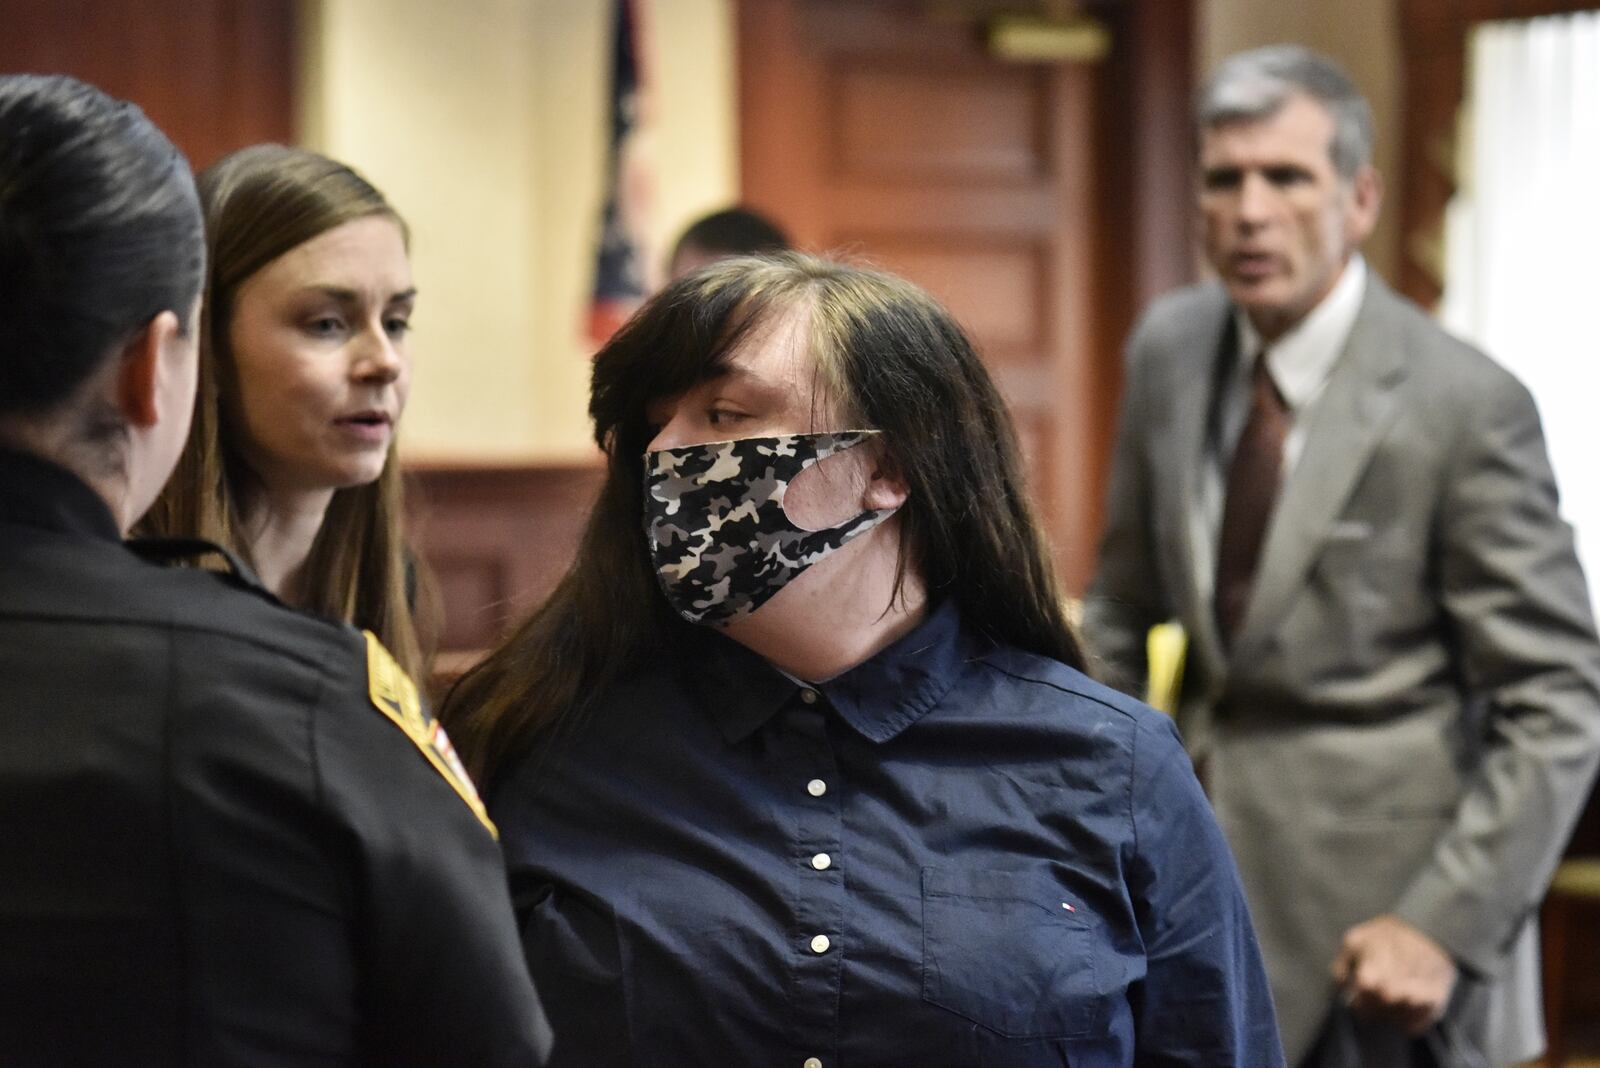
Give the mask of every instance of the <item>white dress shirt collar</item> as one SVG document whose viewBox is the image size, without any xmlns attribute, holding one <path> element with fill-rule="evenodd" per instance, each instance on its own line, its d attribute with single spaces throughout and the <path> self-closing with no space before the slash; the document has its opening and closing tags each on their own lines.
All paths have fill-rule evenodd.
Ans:
<svg viewBox="0 0 1600 1068">
<path fill-rule="evenodd" d="M 1268 371 L 1290 409 L 1300 411 L 1319 394 L 1346 345 L 1362 303 L 1367 281 L 1367 267 L 1363 257 L 1358 253 L 1352 256 L 1332 290 L 1316 307 L 1272 345 L 1267 356 Z M 1241 357 L 1235 371 L 1242 380 L 1250 377 L 1256 355 L 1262 348 L 1262 338 L 1242 311 L 1235 310 Z"/>
</svg>

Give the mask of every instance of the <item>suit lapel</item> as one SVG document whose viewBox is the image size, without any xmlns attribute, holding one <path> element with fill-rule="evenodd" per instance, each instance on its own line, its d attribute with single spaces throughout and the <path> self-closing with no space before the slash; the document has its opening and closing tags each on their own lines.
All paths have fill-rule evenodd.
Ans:
<svg viewBox="0 0 1600 1068">
<path fill-rule="evenodd" d="M 1386 427 L 1398 412 L 1398 387 L 1406 372 L 1401 332 L 1396 328 L 1395 297 L 1373 276 L 1342 356 L 1310 412 L 1302 451 L 1272 515 L 1249 604 L 1234 647 L 1234 657 L 1245 655 L 1272 633 L 1298 593 L 1330 527 L 1340 513 Z"/>
<path fill-rule="evenodd" d="M 1204 319 L 1195 323 L 1194 336 L 1209 344 L 1209 361 L 1203 365 L 1205 378 L 1198 374 L 1194 350 L 1179 352 L 1168 387 L 1173 399 L 1173 422 L 1161 468 L 1170 486 L 1155 499 L 1177 503 L 1163 514 L 1168 530 L 1161 543 L 1166 554 L 1165 573 L 1174 576 L 1178 615 L 1189 632 L 1190 655 L 1204 659 L 1204 678 L 1220 680 L 1226 660 L 1215 625 L 1210 599 L 1211 580 L 1199 568 L 1215 556 L 1211 546 L 1198 540 L 1195 520 L 1202 515 L 1201 465 L 1209 454 L 1208 430 L 1217 387 L 1232 361 L 1237 344 L 1230 305 L 1220 292 L 1214 306 L 1206 310 Z"/>
</svg>

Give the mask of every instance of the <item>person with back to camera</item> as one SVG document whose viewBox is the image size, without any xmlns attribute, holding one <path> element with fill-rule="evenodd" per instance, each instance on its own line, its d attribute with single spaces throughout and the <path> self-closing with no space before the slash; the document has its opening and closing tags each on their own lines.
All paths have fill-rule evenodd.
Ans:
<svg viewBox="0 0 1600 1068">
<path fill-rule="evenodd" d="M 141 534 L 201 537 L 224 545 L 252 566 L 269 589 L 289 604 L 353 623 L 378 635 L 412 676 L 427 674 L 426 654 L 414 613 L 418 588 L 415 565 L 404 544 L 401 475 L 394 434 L 409 394 L 411 369 L 407 338 L 417 296 L 408 259 L 406 224 L 379 191 L 349 167 L 308 150 L 261 144 L 235 152 L 207 168 L 198 179 L 210 260 L 200 337 L 201 369 L 194 428 L 174 475 L 141 528 Z"/>
<path fill-rule="evenodd" d="M 734 206 L 702 216 L 684 230 L 675 244 L 668 266 L 668 280 L 674 281 L 695 270 L 734 256 L 765 254 L 788 250 L 791 246 L 788 236 L 775 223 L 751 209 L 740 206 Z"/>
<path fill-rule="evenodd" d="M 238 1064 L 541 1065 L 549 1031 L 521 957 L 492 826 L 409 680 L 372 636 L 283 608 L 247 574 L 161 567 L 153 561 L 204 549 L 198 541 L 122 543 L 121 536 L 153 501 L 181 451 L 194 407 L 199 309 L 205 261 L 201 213 L 186 161 L 138 109 L 66 77 L 0 76 L 0 483 L 0 910 L 0 1064 L 234 1065 Z"/>
<path fill-rule="evenodd" d="M 1133 333 L 1099 569 L 1086 604 L 1085 636 L 1128 686 L 1140 684 L 1149 626 L 1177 618 L 1190 636 L 1179 720 L 1238 861 L 1263 945 L 1288 1057 L 1307 1068 L 1526 1062 L 1542 1049 L 1536 912 L 1600 759 L 1600 655 L 1584 579 L 1557 496 L 1533 399 L 1514 377 L 1393 293 L 1359 255 L 1380 209 L 1368 105 L 1334 63 L 1301 47 L 1279 46 L 1230 57 L 1203 89 L 1196 118 L 1200 216 L 1217 281 L 1162 297 Z"/>
<path fill-rule="evenodd" d="M 963 333 L 929 297 L 896 278 L 793 255 L 727 261 L 680 280 L 648 303 L 596 357 L 590 407 L 608 474 L 573 567 L 534 618 L 453 690 L 445 707 L 471 765 L 490 777 L 489 807 L 502 828 L 526 953 L 557 1031 L 556 1065 L 761 1064 L 832 1068 L 872 1065 L 1281 1065 L 1265 978 L 1235 872 L 1169 718 L 1086 679 L 1024 486 L 1014 436 L 1000 397 Z"/>
</svg>

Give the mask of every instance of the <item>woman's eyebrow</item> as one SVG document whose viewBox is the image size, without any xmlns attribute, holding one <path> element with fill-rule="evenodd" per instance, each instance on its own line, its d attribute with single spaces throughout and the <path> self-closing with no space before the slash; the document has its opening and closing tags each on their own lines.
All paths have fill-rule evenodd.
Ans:
<svg viewBox="0 0 1600 1068">
<path fill-rule="evenodd" d="M 362 292 L 348 287 L 313 283 L 302 287 L 301 293 L 321 295 L 346 304 L 360 303 L 364 296 Z M 419 292 L 415 286 L 395 293 L 384 298 L 385 304 L 414 300 Z"/>
<path fill-rule="evenodd" d="M 786 383 L 738 365 L 732 365 L 719 375 L 713 377 L 710 381 L 717 382 L 734 382 L 763 393 L 781 394 L 785 391 Z"/>
</svg>

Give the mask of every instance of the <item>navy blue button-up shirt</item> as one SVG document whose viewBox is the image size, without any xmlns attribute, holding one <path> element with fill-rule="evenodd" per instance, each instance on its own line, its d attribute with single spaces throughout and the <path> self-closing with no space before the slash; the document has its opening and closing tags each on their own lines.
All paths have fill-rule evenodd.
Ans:
<svg viewBox="0 0 1600 1068">
<path fill-rule="evenodd" d="M 1169 719 L 1059 663 L 992 643 L 969 630 L 947 603 L 916 630 L 858 668 L 814 687 L 798 684 L 718 632 L 699 628 L 676 657 L 655 656 L 609 690 L 567 736 L 509 769 L 489 802 L 502 834 L 531 969 L 556 1032 L 556 1066 L 736 1064 L 805 1068 L 1076 1065 L 1282 1065 L 1269 993 L 1234 867 Z"/>
</svg>

